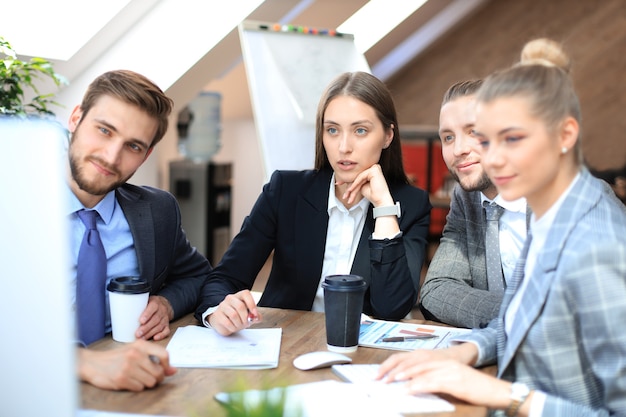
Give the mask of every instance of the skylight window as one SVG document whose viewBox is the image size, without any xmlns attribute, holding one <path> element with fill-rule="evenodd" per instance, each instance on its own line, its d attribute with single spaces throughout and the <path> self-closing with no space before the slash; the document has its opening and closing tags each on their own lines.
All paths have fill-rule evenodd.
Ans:
<svg viewBox="0 0 626 417">
<path fill-rule="evenodd" d="M 428 0 L 371 0 L 336 29 L 340 32 L 353 34 L 356 48 L 359 52 L 364 53 L 374 45 L 381 39 L 424 4 Z"/>
<path fill-rule="evenodd" d="M 41 2 L 18 1 L 6 2 L 2 8 L 3 19 L 0 33 L 12 46 L 19 55 L 34 56 L 65 61 L 70 59 L 76 52 L 130 2 L 130 0 L 107 0 L 106 4 L 80 0 L 56 0 Z"/>
</svg>

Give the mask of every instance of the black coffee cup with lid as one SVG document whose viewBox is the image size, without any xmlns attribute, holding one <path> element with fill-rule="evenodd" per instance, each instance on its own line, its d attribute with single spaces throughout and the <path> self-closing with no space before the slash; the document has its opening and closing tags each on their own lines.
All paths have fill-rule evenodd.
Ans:
<svg viewBox="0 0 626 417">
<path fill-rule="evenodd" d="M 361 276 L 350 274 L 326 276 L 322 284 L 324 292 L 324 301 L 327 343 L 327 350 L 346 353 L 356 351 L 358 346 L 361 313 L 362 313 L 364 295 L 368 285 Z"/>
</svg>

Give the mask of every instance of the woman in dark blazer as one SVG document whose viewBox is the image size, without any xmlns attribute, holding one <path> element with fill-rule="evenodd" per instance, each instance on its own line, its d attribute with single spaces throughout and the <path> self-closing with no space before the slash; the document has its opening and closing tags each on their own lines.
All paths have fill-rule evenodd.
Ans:
<svg viewBox="0 0 626 417">
<path fill-rule="evenodd" d="M 315 169 L 302 171 L 276 171 L 264 188 L 250 214 L 220 262 L 212 272 L 203 287 L 196 318 L 223 334 L 229 334 L 247 327 L 250 320 L 261 320 L 250 291 L 259 272 L 270 254 L 274 251 L 271 273 L 258 306 L 323 311 L 323 293 L 319 284 L 325 275 L 350 273 L 362 276 L 369 284 L 364 300 L 364 312 L 378 318 L 393 320 L 404 318 L 415 305 L 419 288 L 420 274 L 424 259 L 431 206 L 426 192 L 409 184 L 403 168 L 397 117 L 390 93 L 381 81 L 366 72 L 344 73 L 332 82 L 320 100 L 316 121 L 316 148 Z"/>
</svg>

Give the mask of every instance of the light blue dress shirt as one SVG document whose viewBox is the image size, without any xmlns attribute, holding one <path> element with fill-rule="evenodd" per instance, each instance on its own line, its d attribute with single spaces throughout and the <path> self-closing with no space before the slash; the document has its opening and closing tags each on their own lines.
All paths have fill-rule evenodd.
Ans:
<svg viewBox="0 0 626 417">
<path fill-rule="evenodd" d="M 129 225 L 121 208 L 115 197 L 115 191 L 111 191 L 93 208 L 99 213 L 100 217 L 97 221 L 97 227 L 101 237 L 107 258 L 107 284 L 112 278 L 124 276 L 139 276 L 139 267 L 132 234 Z M 85 208 L 67 186 L 68 195 L 67 199 L 69 203 L 70 249 L 71 260 L 70 287 L 72 310 L 75 311 L 76 291 L 76 269 L 78 254 L 85 229 L 76 212 Z M 108 293 L 105 286 L 101 289 L 105 292 L 106 308 L 106 317 L 105 328 L 107 332 L 111 332 L 111 326 Z"/>
</svg>

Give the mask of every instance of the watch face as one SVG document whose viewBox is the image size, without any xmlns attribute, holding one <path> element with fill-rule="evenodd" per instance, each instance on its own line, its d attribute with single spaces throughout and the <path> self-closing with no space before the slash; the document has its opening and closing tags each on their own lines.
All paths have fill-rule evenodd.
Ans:
<svg viewBox="0 0 626 417">
<path fill-rule="evenodd" d="M 512 397 L 515 399 L 523 400 L 527 397 L 530 391 L 530 390 L 527 385 L 521 383 L 515 382 L 517 383 L 513 383 L 511 388 L 512 392 Z"/>
</svg>

